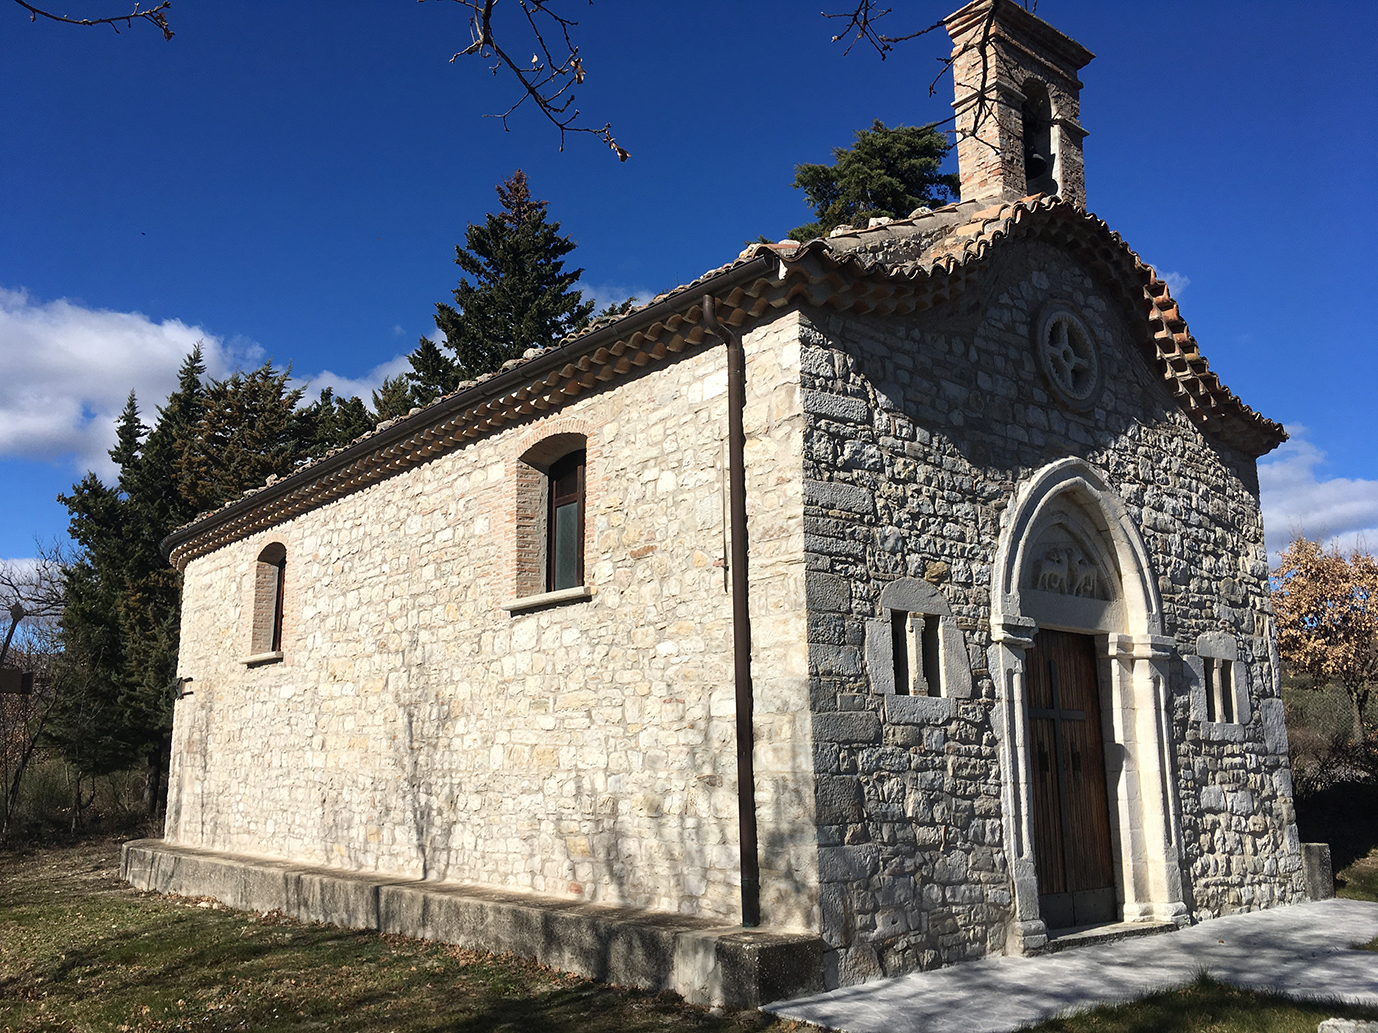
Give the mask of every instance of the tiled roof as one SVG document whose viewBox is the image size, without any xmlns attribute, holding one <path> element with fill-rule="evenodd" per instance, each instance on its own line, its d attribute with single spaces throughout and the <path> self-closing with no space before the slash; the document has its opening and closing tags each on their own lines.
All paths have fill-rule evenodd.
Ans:
<svg viewBox="0 0 1378 1033">
<path fill-rule="evenodd" d="M 750 245 L 736 260 L 621 317 L 599 321 L 553 348 L 536 348 L 404 419 L 385 422 L 354 443 L 194 520 L 165 539 L 163 549 L 180 570 L 190 559 L 364 487 L 535 413 L 559 408 L 566 401 L 647 366 L 662 363 L 711 336 L 704 328 L 702 302 L 711 296 L 719 322 L 739 328 L 770 313 L 797 306 L 870 314 L 907 314 L 927 309 L 960 293 L 1002 241 L 1029 238 L 1055 242 L 1102 272 L 1104 285 L 1117 288 L 1129 310 L 1143 313 L 1141 344 L 1186 413 L 1203 430 L 1253 456 L 1263 455 L 1286 439 L 1284 428 L 1249 409 L 1210 371 L 1164 283 L 1103 221 L 1053 197 L 1031 197 L 1007 204 L 958 203 L 863 229 L 841 228 L 827 240 Z"/>
</svg>

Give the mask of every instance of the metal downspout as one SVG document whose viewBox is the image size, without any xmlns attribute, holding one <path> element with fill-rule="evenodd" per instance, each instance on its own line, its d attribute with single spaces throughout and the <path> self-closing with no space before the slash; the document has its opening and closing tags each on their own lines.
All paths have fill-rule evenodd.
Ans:
<svg viewBox="0 0 1378 1033">
<path fill-rule="evenodd" d="M 741 882 L 742 925 L 753 928 L 760 924 L 760 878 L 755 800 L 753 692 L 751 678 L 751 641 L 749 617 L 748 556 L 743 414 L 745 403 L 745 366 L 743 344 L 738 336 L 717 320 L 714 297 L 705 294 L 702 305 L 705 327 L 726 344 L 728 383 L 727 382 L 730 521 L 730 569 L 732 594 L 737 770 Z"/>
</svg>

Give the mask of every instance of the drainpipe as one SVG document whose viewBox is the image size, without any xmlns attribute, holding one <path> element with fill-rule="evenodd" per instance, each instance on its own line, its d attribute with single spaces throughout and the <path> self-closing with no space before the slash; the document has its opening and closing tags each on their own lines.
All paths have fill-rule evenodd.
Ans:
<svg viewBox="0 0 1378 1033">
<path fill-rule="evenodd" d="M 732 595 L 737 764 L 741 884 L 742 925 L 753 928 L 760 924 L 760 880 L 754 786 L 754 732 L 747 557 L 747 528 L 743 415 L 745 404 L 745 373 L 744 350 L 740 338 L 717 319 L 714 298 L 706 294 L 701 305 L 706 328 L 726 344 L 727 365 L 730 525 L 730 559 Z"/>
</svg>

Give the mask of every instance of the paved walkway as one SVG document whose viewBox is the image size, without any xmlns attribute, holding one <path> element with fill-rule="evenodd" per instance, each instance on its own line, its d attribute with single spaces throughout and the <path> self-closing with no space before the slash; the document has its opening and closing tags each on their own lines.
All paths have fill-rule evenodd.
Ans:
<svg viewBox="0 0 1378 1033">
<path fill-rule="evenodd" d="M 1239 986 L 1378 1006 L 1378 953 L 1350 950 L 1350 945 L 1378 937 L 1378 903 L 1337 899 L 1225 917 L 1175 932 L 1074 949 L 1035 958 L 996 958 L 883 980 L 766 1006 L 773 1014 L 858 1033 L 1002 1033 L 1067 1012 L 1086 1009 L 1100 1003 L 1131 1001 L 1153 991 L 1188 984 L 1204 969 L 1215 979 Z"/>
</svg>

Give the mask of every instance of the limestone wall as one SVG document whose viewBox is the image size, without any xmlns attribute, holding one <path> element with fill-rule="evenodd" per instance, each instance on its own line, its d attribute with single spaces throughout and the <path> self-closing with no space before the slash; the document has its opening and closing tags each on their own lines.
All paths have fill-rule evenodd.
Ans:
<svg viewBox="0 0 1378 1033">
<path fill-rule="evenodd" d="M 1177 658 L 1167 663 L 1171 770 L 1181 800 L 1168 820 L 1179 852 L 1185 907 L 1200 915 L 1299 899 L 1301 879 L 1269 616 L 1265 556 L 1253 460 L 1204 439 L 1158 383 L 1123 320 L 1084 270 L 1051 245 L 1027 243 L 1003 247 L 995 263 L 951 303 L 906 320 L 817 314 L 803 332 L 806 534 L 810 602 L 809 641 L 818 779 L 822 927 L 840 983 L 1004 951 L 1015 921 L 999 752 L 1006 735 L 990 670 L 992 566 L 1012 498 L 1034 472 L 1065 456 L 1078 456 L 1107 475 L 1147 545 L 1162 602 L 1162 635 L 1171 636 Z M 879 590 L 901 576 L 921 579 L 940 590 L 965 638 L 971 697 L 921 709 L 896 707 L 867 673 L 866 624 L 880 615 Z M 1034 358 L 1033 322 L 1051 297 L 1074 307 L 1094 333 L 1104 367 L 1104 388 L 1092 407 L 1078 413 L 1054 400 Z M 1204 724 L 1197 642 L 1202 633 L 1223 633 L 1238 644 L 1238 672 L 1248 680 L 1241 720 L 1229 726 Z"/>
<path fill-rule="evenodd" d="M 723 348 L 716 346 L 574 402 L 553 416 L 521 424 L 195 561 L 186 568 L 180 672 L 196 679 L 177 711 L 166 838 L 180 844 L 292 858 L 341 868 L 473 882 L 734 920 L 740 915 L 730 597 L 725 579 L 726 380 Z M 777 927 L 817 928 L 803 569 L 802 437 L 796 320 L 789 318 L 748 338 L 748 479 L 757 733 L 756 763 L 765 921 Z M 501 608 L 521 581 L 513 546 L 518 456 L 554 432 L 588 437 L 586 600 L 517 614 Z M 247 667 L 255 556 L 272 540 L 287 546 L 283 661 Z"/>
</svg>

